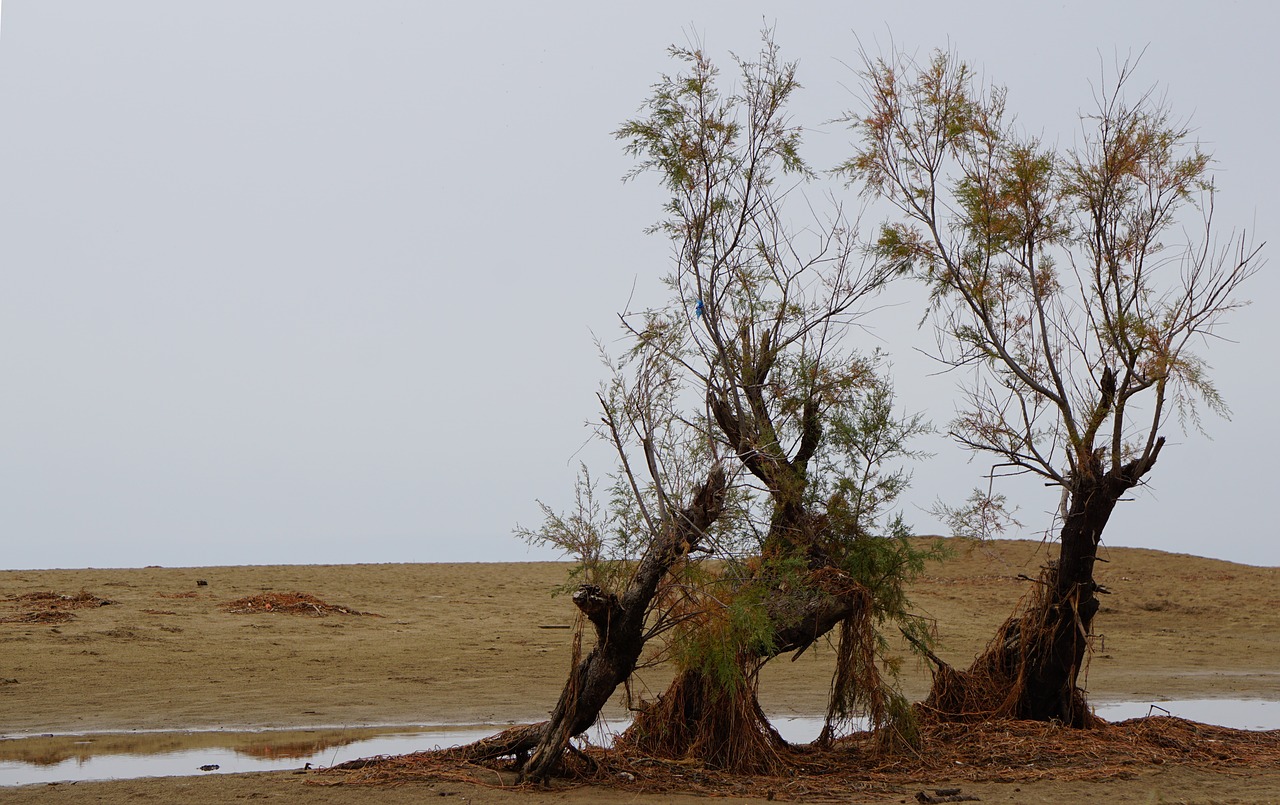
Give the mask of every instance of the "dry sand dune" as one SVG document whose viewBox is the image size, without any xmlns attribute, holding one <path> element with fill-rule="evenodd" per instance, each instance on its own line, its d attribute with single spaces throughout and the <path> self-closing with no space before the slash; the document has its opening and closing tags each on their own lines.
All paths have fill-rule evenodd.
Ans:
<svg viewBox="0 0 1280 805">
<path fill-rule="evenodd" d="M 0 572 L 0 731 L 6 734 L 119 730 L 500 722 L 540 719 L 554 703 L 568 666 L 575 612 L 567 597 L 552 594 L 566 579 L 567 565 L 553 563 L 306 566 Z M 1112 548 L 1098 576 L 1112 592 L 1097 623 L 1099 637 L 1087 678 L 1095 699 L 1236 697 L 1280 700 L 1280 571 L 1152 551 Z M 944 657 L 961 665 L 977 651 L 1021 595 L 1045 556 L 1039 543 L 1005 541 L 959 548 L 953 561 L 934 567 L 913 588 L 918 609 L 936 618 Z M 140 796 L 226 802 L 256 791 L 282 802 L 401 801 L 389 792 L 351 794 L 352 789 L 317 789 L 285 774 L 41 787 L 41 802 L 91 792 L 109 802 Z M 818 649 L 793 662 L 774 662 L 762 680 L 762 700 L 770 713 L 807 714 L 823 710 L 831 666 L 830 651 Z M 1108 795 L 1143 797 L 1153 789 L 1210 791 L 1229 782 L 1242 801 L 1280 800 L 1280 779 L 1197 778 L 1197 773 L 1168 768 L 1131 791 L 1113 784 Z M 927 670 L 909 662 L 905 688 L 917 697 L 928 687 Z M 462 793 L 479 803 L 522 794 L 477 788 Z M 658 667 L 642 674 L 640 689 L 661 690 L 667 675 Z M 314 601 L 262 596 L 300 592 L 348 612 L 326 612 Z M 1047 789 L 1052 801 L 1069 801 L 1077 789 L 1066 783 Z M 0 791 L 7 802 L 38 794 L 26 788 Z M 97 606 L 73 600 L 81 591 L 112 603 Z M 282 613 L 289 603 L 300 604 L 305 614 Z M 32 597 L 50 591 L 68 599 Z"/>
</svg>

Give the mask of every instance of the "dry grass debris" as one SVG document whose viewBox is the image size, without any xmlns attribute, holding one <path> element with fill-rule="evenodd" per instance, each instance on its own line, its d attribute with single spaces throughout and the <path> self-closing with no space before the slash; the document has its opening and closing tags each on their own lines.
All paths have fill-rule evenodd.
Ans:
<svg viewBox="0 0 1280 805">
<path fill-rule="evenodd" d="M 51 591 L 40 591 L 7 598 L 6 600 L 16 605 L 35 606 L 44 609 L 53 609 L 70 610 L 97 607 L 110 605 L 116 602 L 98 597 L 82 589 L 79 593 L 72 595 L 61 594 Z"/>
<path fill-rule="evenodd" d="M 271 592 L 242 598 L 222 604 L 221 608 L 225 611 L 234 614 L 263 614 L 267 613 L 301 615 L 316 617 L 325 617 L 332 614 L 379 617 L 374 613 L 363 612 L 347 607 L 332 605 L 312 595 L 300 592 L 284 593 Z"/>
<path fill-rule="evenodd" d="M 82 589 L 79 593 L 72 595 L 63 594 L 52 591 L 40 591 L 6 597 L 5 602 L 14 608 L 23 611 L 13 615 L 0 617 L 0 623 L 23 624 L 55 624 L 68 622 L 75 617 L 71 610 L 90 608 L 112 605 L 114 601 L 98 597 Z"/>
<path fill-rule="evenodd" d="M 779 754 L 786 767 L 775 775 L 747 775 L 714 770 L 694 761 L 651 757 L 624 746 L 616 749 L 589 747 L 569 753 L 559 786 L 597 785 L 624 792 L 658 794 L 679 792 L 709 796 L 752 796 L 786 801 L 847 802 L 853 793 L 868 797 L 883 795 L 899 799 L 941 781 L 1014 783 L 1040 781 L 1102 781 L 1128 778 L 1166 763 L 1234 774 L 1280 765 L 1280 731 L 1258 732 L 1217 727 L 1166 716 L 1151 716 L 1081 730 L 1038 722 L 1001 720 L 976 723 L 928 723 L 922 726 L 923 744 L 918 751 L 887 752 L 879 750 L 875 734 L 863 732 L 835 742 L 828 748 L 793 745 Z M 515 785 L 515 772 L 497 763 L 482 765 L 467 761 L 454 749 L 354 761 L 326 770 L 319 784 L 390 785 L 412 781 L 450 781 L 498 787 Z"/>
</svg>

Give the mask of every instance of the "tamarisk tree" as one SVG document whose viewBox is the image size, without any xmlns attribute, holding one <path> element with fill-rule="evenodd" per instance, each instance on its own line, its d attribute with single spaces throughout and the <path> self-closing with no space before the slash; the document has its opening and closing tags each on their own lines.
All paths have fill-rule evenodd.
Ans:
<svg viewBox="0 0 1280 805">
<path fill-rule="evenodd" d="M 871 195 L 894 205 L 900 215 L 881 229 L 874 253 L 927 282 L 942 361 L 972 370 L 951 433 L 961 445 L 1044 479 L 1065 492 L 1058 526 L 1059 550 L 1023 611 L 1013 616 L 965 675 L 941 666 L 928 705 L 951 715 L 999 713 L 1083 725 L 1092 718 L 1077 684 L 1098 604 L 1094 567 L 1103 532 L 1118 500 L 1145 480 L 1164 451 L 1170 418 L 1199 427 L 1200 405 L 1225 416 L 1227 409 L 1197 352 L 1227 314 L 1239 307 L 1238 288 L 1260 267 L 1259 250 L 1242 235 L 1220 239 L 1213 225 L 1211 161 L 1162 102 L 1148 92 L 1127 101 L 1133 66 L 1125 63 L 1091 112 L 1082 116 L 1082 141 L 1074 148 L 1056 148 L 1018 132 L 1006 112 L 1006 91 L 982 86 L 968 67 L 952 54 L 939 52 L 922 65 L 900 56 L 863 60 L 865 111 L 849 118 L 860 140 L 842 171 Z"/>
<path fill-rule="evenodd" d="M 890 620 L 924 638 L 920 623 L 910 616 L 902 584 L 920 569 L 926 556 L 911 547 L 904 522 L 890 513 L 909 476 L 893 464 L 912 457 L 907 442 L 925 428 L 919 418 L 894 416 L 892 390 L 878 356 L 851 349 L 848 336 L 865 300 L 893 277 L 893 265 L 865 258 L 855 230 L 835 202 L 823 214 L 806 204 L 806 227 L 796 227 L 786 213 L 786 201 L 816 177 L 800 155 L 801 131 L 787 116 L 786 105 L 798 88 L 794 65 L 782 61 L 768 33 L 756 61 L 737 60 L 738 86 L 732 95 L 721 95 L 715 67 L 702 52 L 672 49 L 686 71 L 661 81 L 639 116 L 618 132 L 639 162 L 633 176 L 655 173 L 669 193 L 665 217 L 653 228 L 673 242 L 674 268 L 664 279 L 671 295 L 666 307 L 622 318 L 636 358 L 656 362 L 677 381 L 693 412 L 677 415 L 716 465 L 730 466 L 739 478 L 734 505 L 724 513 L 713 554 L 724 560 L 722 572 L 687 586 L 674 610 L 684 618 L 671 642 L 680 673 L 662 697 L 643 706 L 627 738 L 649 753 L 700 757 L 716 765 L 766 771 L 778 740 L 756 702 L 756 673 L 770 657 L 802 651 L 840 625 L 839 654 L 825 737 L 840 718 L 859 708 L 884 726 L 909 712 L 878 673 L 876 659 L 884 645 L 876 626 Z"/>
<path fill-rule="evenodd" d="M 674 250 L 663 304 L 621 314 L 622 344 L 599 398 L 603 412 L 596 430 L 618 456 L 604 495 L 584 470 L 574 510 L 561 515 L 547 508 L 544 525 L 524 536 L 576 556 L 583 579 L 572 598 L 594 630 L 595 646 L 578 660 L 550 721 L 508 731 L 464 750 L 473 757 L 515 755 L 526 776 L 537 780 L 552 772 L 572 737 L 589 728 L 610 696 L 644 661 L 670 660 L 677 668 L 676 682 L 658 700 L 635 704 L 637 722 L 618 744 L 743 770 L 773 768 L 783 744 L 756 702 L 757 671 L 771 656 L 804 650 L 839 626 L 840 644 L 829 728 L 858 709 L 884 725 L 910 713 L 880 673 L 885 646 L 877 626 L 893 621 L 924 637 L 923 627 L 909 615 L 903 584 L 925 561 L 892 509 L 909 478 L 900 465 L 912 455 L 906 443 L 925 426 L 916 417 L 896 415 L 881 357 L 852 349 L 848 336 L 862 304 L 892 276 L 888 267 L 865 259 L 855 232 L 834 202 L 820 215 L 800 192 L 815 176 L 800 156 L 801 130 L 790 122 L 785 108 L 798 87 L 794 64 L 784 63 L 767 32 L 758 58 L 737 60 L 737 87 L 723 94 L 715 65 L 699 50 L 672 48 L 681 71 L 661 78 L 639 115 L 616 132 L 638 164 L 630 178 L 655 175 L 669 194 L 662 219 L 650 231 L 668 237 Z M 784 210 L 791 199 L 801 202 L 805 226 L 796 228 Z"/>
</svg>

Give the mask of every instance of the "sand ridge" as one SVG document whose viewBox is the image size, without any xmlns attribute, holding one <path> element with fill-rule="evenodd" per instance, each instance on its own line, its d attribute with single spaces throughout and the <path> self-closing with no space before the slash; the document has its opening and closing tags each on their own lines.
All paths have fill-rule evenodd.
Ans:
<svg viewBox="0 0 1280 805">
<path fill-rule="evenodd" d="M 0 571 L 0 615 L 21 614 L 24 605 L 6 600 L 45 590 L 73 596 L 83 591 L 115 603 L 76 610 L 64 623 L 0 623 L 0 734 L 113 730 L 503 722 L 541 718 L 553 705 L 568 668 L 576 613 L 567 595 L 554 594 L 569 577 L 564 563 L 498 563 L 325 566 L 266 566 L 178 569 Z M 1280 571 L 1150 551 L 1112 549 L 1098 578 L 1110 590 L 1096 624 L 1098 634 L 1086 684 L 1101 699 L 1213 696 L 1280 698 Z M 961 666 L 976 653 L 1022 594 L 1045 556 L 1039 543 L 1005 541 L 959 548 L 955 559 L 931 569 L 912 589 L 916 607 L 936 620 L 943 658 Z M 822 712 L 831 673 L 831 652 L 821 645 L 793 663 L 783 659 L 767 667 L 760 691 L 767 710 L 785 715 Z M 320 618 L 225 611 L 227 602 L 274 592 L 312 595 L 330 605 L 382 617 L 335 613 Z M 909 660 L 904 684 L 909 694 L 921 697 L 928 687 L 928 669 Z M 639 674 L 637 692 L 654 694 L 667 683 L 667 669 L 655 668 Z"/>
</svg>

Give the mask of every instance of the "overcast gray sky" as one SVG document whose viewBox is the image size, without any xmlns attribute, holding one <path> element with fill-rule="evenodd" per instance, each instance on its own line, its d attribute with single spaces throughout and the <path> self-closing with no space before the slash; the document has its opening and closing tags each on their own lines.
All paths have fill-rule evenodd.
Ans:
<svg viewBox="0 0 1280 805">
<path fill-rule="evenodd" d="M 672 70 L 664 48 L 698 36 L 712 53 L 754 52 L 765 19 L 806 87 L 795 109 L 818 167 L 845 156 L 850 135 L 828 121 L 851 107 L 858 39 L 869 49 L 950 47 L 1004 85 L 1022 125 L 1069 145 L 1105 64 L 1145 48 L 1137 83 L 1160 85 L 1219 160 L 1219 222 L 1278 240 L 1276 12 L 1264 2 L 840 3 L 683 2 L 469 3 L 220 0 L 216 2 L 7 0 L 0 43 L 0 568 L 549 559 L 510 536 L 513 525 L 538 523 L 537 499 L 564 507 L 600 378 L 591 333 L 610 339 L 632 286 L 651 289 L 667 264 L 667 244 L 641 231 L 657 217 L 661 196 L 649 182 L 621 183 L 630 163 L 609 133 L 636 110 L 660 72 Z M 1151 483 L 1113 517 L 1107 542 L 1280 565 L 1274 512 L 1280 283 L 1268 267 L 1245 288 L 1255 304 L 1234 317 L 1207 355 L 1235 418 L 1206 422 L 1213 441 L 1173 426 Z M 868 342 L 893 352 L 900 402 L 944 425 L 953 412 L 951 385 L 910 350 L 931 340 L 915 331 L 920 291 L 905 288 L 869 320 Z M 923 534 L 940 528 L 924 510 L 935 497 L 959 502 L 989 469 L 941 440 L 932 440 L 905 514 Z M 1033 483 L 1014 488 L 1028 537 L 1044 529 L 1057 495 Z"/>
</svg>

